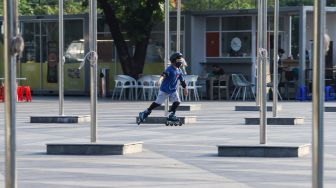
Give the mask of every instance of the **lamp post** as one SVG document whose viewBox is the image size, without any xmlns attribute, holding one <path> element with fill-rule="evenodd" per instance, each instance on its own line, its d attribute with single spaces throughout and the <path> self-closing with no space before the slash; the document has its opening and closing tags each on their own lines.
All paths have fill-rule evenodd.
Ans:
<svg viewBox="0 0 336 188">
<path fill-rule="evenodd" d="M 64 54 L 64 39 L 63 35 L 64 31 L 63 10 L 63 0 L 59 0 L 59 20 L 58 18 L 59 26 L 59 75 L 58 73 L 59 81 L 58 79 L 59 87 L 59 115 L 64 115 Z"/>
<path fill-rule="evenodd" d="M 313 98 L 313 120 L 312 124 L 313 128 L 312 133 L 312 149 L 313 153 L 312 160 L 312 188 L 323 188 L 323 134 L 324 122 L 323 118 L 324 110 L 324 97 L 325 59 L 324 39 L 325 29 L 325 10 L 326 0 L 314 0 L 314 43 L 313 68 L 313 88 L 312 92 Z"/>
<path fill-rule="evenodd" d="M 180 38 L 181 34 L 181 0 L 177 0 L 177 25 L 176 40 L 176 51 L 179 52 L 181 51 L 181 36 Z"/>
<path fill-rule="evenodd" d="M 96 117 L 97 111 L 97 57 L 91 57 L 92 62 L 90 62 L 90 90 L 91 112 L 91 142 L 96 142 L 97 140 L 97 115 Z M 97 54 L 97 1 L 95 0 L 90 0 L 89 25 L 89 43 L 90 53 L 93 52 L 93 56 Z"/>
<path fill-rule="evenodd" d="M 170 46 L 169 35 L 169 0 L 165 0 L 165 33 L 165 55 L 164 64 L 165 70 L 168 67 L 169 59 Z M 168 99 L 166 99 L 165 102 L 165 106 L 164 115 L 167 116 L 168 114 L 168 107 L 169 109 Z"/>
<path fill-rule="evenodd" d="M 262 21 L 261 22 L 257 23 L 262 25 L 260 30 L 257 31 L 261 33 L 260 35 L 261 39 L 258 41 L 262 44 L 257 44 L 262 48 L 259 48 L 259 62 L 260 66 L 259 77 L 259 89 L 260 95 L 259 93 L 260 111 L 260 144 L 266 144 L 267 138 L 267 129 L 266 124 L 267 126 L 266 105 L 266 64 L 268 63 L 267 44 L 267 0 L 261 0 L 259 1 L 261 5 L 262 6 L 259 6 L 261 13 L 261 19 L 257 19 Z"/>
<path fill-rule="evenodd" d="M 4 59 L 5 89 L 5 188 L 17 188 L 16 160 L 16 94 L 16 69 L 17 57 L 23 50 L 23 46 L 24 46 L 22 37 L 19 35 L 18 18 L 18 0 L 3 0 L 4 14 L 3 12 L 4 20 Z"/>
<path fill-rule="evenodd" d="M 277 116 L 277 112 L 278 94 L 278 81 L 279 83 L 278 76 L 278 57 L 280 58 L 278 55 L 278 37 L 279 29 L 278 31 L 279 23 L 279 0 L 275 0 L 274 5 L 274 32 L 273 59 L 273 108 L 272 106 L 273 117 L 275 117 Z"/>
</svg>

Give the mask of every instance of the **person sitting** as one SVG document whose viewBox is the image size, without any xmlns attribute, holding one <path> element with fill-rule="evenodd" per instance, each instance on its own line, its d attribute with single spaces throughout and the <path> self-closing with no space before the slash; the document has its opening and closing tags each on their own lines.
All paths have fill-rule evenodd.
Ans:
<svg viewBox="0 0 336 188">
<path fill-rule="evenodd" d="M 218 77 L 224 74 L 224 70 L 219 66 L 217 65 L 213 65 L 212 68 L 212 73 L 211 74 L 216 77 Z"/>
</svg>

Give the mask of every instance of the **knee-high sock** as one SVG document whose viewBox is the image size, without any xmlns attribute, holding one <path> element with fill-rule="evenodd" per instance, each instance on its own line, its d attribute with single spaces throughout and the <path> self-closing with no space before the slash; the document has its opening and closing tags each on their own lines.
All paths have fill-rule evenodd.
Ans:
<svg viewBox="0 0 336 188">
<path fill-rule="evenodd" d="M 175 113 L 177 108 L 180 104 L 180 102 L 177 102 L 177 101 L 173 103 L 171 109 L 168 111 L 171 112 Z"/>
<path fill-rule="evenodd" d="M 148 111 L 150 112 L 155 108 L 161 105 L 159 104 L 158 104 L 154 102 L 149 106 Z"/>
</svg>

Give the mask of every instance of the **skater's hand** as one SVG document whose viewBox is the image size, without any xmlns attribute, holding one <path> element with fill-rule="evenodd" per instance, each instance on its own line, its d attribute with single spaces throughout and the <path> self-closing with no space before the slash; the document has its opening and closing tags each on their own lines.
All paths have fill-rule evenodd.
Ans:
<svg viewBox="0 0 336 188">
<path fill-rule="evenodd" d="M 184 96 L 188 96 L 188 89 L 186 88 L 185 87 L 183 91 L 184 95 Z"/>
<path fill-rule="evenodd" d="M 163 76 L 160 76 L 159 80 L 155 82 L 155 85 L 160 86 L 162 81 L 164 78 Z"/>
</svg>

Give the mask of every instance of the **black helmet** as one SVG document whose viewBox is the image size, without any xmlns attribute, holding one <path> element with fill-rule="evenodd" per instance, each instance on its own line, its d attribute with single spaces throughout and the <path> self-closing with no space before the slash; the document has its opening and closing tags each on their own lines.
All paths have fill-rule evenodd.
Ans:
<svg viewBox="0 0 336 188">
<path fill-rule="evenodd" d="M 182 58 L 183 57 L 182 53 L 178 52 L 176 52 L 172 54 L 169 59 L 171 63 L 176 63 L 176 60 Z"/>
</svg>

